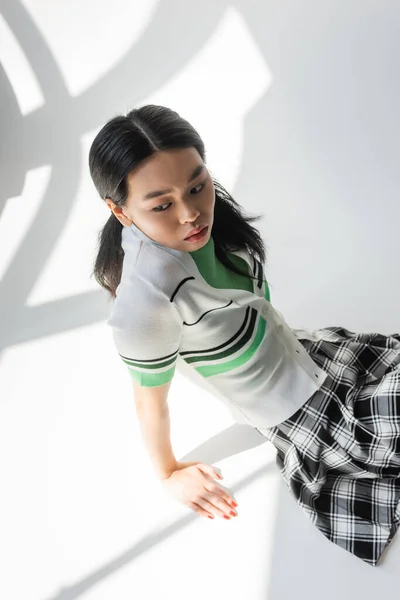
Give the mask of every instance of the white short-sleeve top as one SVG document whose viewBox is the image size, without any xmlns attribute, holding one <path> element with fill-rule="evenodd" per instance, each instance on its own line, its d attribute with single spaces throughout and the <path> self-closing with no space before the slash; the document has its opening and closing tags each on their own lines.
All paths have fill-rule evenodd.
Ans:
<svg viewBox="0 0 400 600">
<path fill-rule="evenodd" d="M 261 428 L 275 425 L 290 417 L 319 389 L 327 377 L 327 373 L 316 364 L 299 340 L 300 336 L 312 338 L 310 330 L 294 330 L 287 325 L 281 313 L 271 305 L 269 288 L 261 263 L 246 250 L 230 251 L 229 256 L 238 267 L 244 267 L 257 278 L 252 280 L 229 270 L 216 258 L 212 235 L 203 247 L 193 252 L 174 250 L 151 240 L 135 224 L 122 228 L 122 248 L 124 252 L 122 274 L 107 324 L 112 328 L 114 343 L 131 376 L 142 386 L 156 386 L 171 381 L 176 369 L 213 393 L 227 405 L 236 421 Z"/>
</svg>

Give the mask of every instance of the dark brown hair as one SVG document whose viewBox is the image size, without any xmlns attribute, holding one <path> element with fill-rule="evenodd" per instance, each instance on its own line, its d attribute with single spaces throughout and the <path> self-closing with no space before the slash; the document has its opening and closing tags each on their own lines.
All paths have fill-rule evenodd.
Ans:
<svg viewBox="0 0 400 600">
<path fill-rule="evenodd" d="M 168 107 L 155 105 L 146 105 L 132 110 L 125 116 L 117 116 L 109 120 L 98 133 L 92 143 L 89 154 L 89 164 L 90 174 L 97 190 L 102 199 L 110 198 L 120 208 L 126 204 L 128 192 L 127 175 L 144 160 L 158 151 L 182 148 L 195 147 L 205 164 L 205 148 L 200 136 L 190 123 Z M 263 264 L 265 260 L 265 246 L 259 231 L 249 223 L 258 220 L 263 216 L 245 216 L 241 207 L 218 181 L 212 177 L 215 188 L 214 218 L 211 234 L 213 238 L 217 258 L 233 272 L 255 278 L 234 265 L 227 255 L 227 251 L 245 249 Z M 99 234 L 98 241 L 98 251 L 92 274 L 98 283 L 115 298 L 117 287 L 120 283 L 124 253 L 121 244 L 122 223 L 112 213 Z"/>
</svg>

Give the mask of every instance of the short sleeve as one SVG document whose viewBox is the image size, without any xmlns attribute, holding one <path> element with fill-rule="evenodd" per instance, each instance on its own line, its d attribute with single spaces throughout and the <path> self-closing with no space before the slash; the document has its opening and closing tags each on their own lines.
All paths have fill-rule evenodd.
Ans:
<svg viewBox="0 0 400 600">
<path fill-rule="evenodd" d="M 119 289 L 117 297 L 114 301 L 113 312 L 107 323 L 112 329 L 114 344 L 131 377 L 142 386 L 147 387 L 159 386 L 172 380 L 175 370 L 183 326 L 183 322 L 176 307 L 167 296 L 144 281 L 138 279 L 125 282 Z"/>
</svg>

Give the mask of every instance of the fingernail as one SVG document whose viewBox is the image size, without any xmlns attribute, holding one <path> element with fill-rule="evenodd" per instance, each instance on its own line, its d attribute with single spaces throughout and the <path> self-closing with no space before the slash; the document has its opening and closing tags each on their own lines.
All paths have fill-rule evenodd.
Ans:
<svg viewBox="0 0 400 600">
<path fill-rule="evenodd" d="M 209 519 L 213 519 L 215 517 L 208 515 L 207 515 Z"/>
<path fill-rule="evenodd" d="M 236 507 L 239 505 L 234 501 L 232 501 L 231 504 L 231 506 L 235 508 Z"/>
<path fill-rule="evenodd" d="M 237 513 L 233 511 L 230 511 L 230 514 L 233 516 L 237 516 Z"/>
<path fill-rule="evenodd" d="M 230 517 L 226 515 L 223 515 L 224 518 L 230 520 Z"/>
</svg>

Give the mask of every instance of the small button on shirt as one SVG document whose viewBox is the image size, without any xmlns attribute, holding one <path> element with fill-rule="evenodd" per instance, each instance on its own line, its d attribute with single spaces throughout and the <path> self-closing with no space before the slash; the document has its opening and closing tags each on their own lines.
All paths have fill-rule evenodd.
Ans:
<svg viewBox="0 0 400 600">
<path fill-rule="evenodd" d="M 246 250 L 229 251 L 229 258 L 239 267 L 254 275 L 255 279 L 233 273 L 217 259 L 212 235 L 203 247 L 193 252 L 183 252 L 166 247 L 152 240 L 133 224 L 122 229 L 122 245 L 124 256 L 121 279 L 107 324 L 112 328 L 114 343 L 131 376 L 142 386 L 153 387 L 172 380 L 176 368 L 186 376 L 218 397 L 228 408 L 236 421 L 261 428 L 273 426 L 291 417 L 321 386 L 328 375 L 312 359 L 298 339 L 300 335 L 312 339 L 312 333 L 307 330 L 291 330 L 283 316 L 270 302 L 270 292 L 261 263 Z"/>
</svg>

